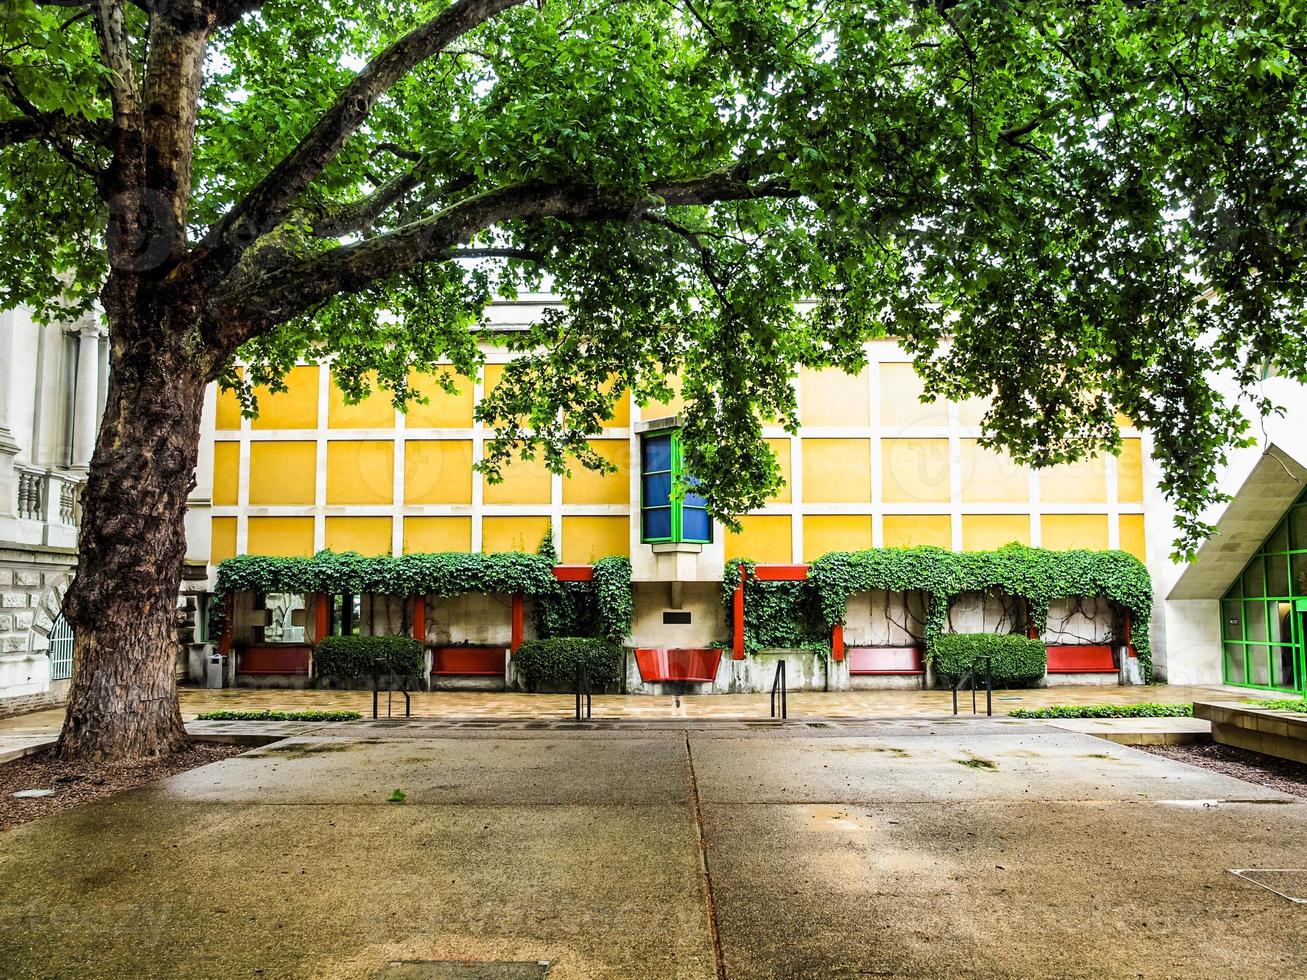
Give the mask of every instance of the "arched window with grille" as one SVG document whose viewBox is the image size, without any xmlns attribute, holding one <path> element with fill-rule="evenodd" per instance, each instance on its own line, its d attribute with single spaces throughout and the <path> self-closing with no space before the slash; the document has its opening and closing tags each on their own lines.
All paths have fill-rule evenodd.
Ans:
<svg viewBox="0 0 1307 980">
<path fill-rule="evenodd" d="M 49 635 L 49 645 L 48 654 L 50 661 L 51 681 L 70 679 L 72 673 L 74 637 L 73 630 L 61 613 L 56 619 Z"/>
</svg>

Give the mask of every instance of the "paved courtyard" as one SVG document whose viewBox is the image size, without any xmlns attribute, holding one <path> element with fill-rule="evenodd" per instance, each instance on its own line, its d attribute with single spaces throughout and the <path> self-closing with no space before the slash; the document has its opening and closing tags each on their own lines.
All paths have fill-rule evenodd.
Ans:
<svg viewBox="0 0 1307 980">
<path fill-rule="evenodd" d="M 1307 974 L 1307 911 L 1228 869 L 1307 868 L 1307 801 L 1077 733 L 1010 719 L 752 722 L 717 720 L 484 720 L 331 725 L 106 801 L 25 824 L 0 836 L 0 977 L 229 977 L 528 976 L 528 965 L 547 960 L 551 977 L 1156 976 L 1298 976 Z M 389 963 L 476 960 L 481 972 L 451 972 Z M 1307 870 L 1265 879 L 1289 895 L 1307 893 Z"/>
</svg>

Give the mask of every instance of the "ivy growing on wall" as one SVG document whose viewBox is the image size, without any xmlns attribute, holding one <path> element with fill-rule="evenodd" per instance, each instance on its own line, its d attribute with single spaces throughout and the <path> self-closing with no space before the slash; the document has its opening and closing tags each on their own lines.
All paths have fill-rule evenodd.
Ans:
<svg viewBox="0 0 1307 980">
<path fill-rule="evenodd" d="M 1103 596 L 1132 614 L 1132 637 L 1144 680 L 1151 680 L 1153 671 L 1149 633 L 1152 598 L 1152 581 L 1143 562 L 1123 551 L 1054 551 L 1013 544 L 994 551 L 958 553 L 936 547 L 888 548 L 828 553 L 810 564 L 805 582 L 762 583 L 750 576 L 746 584 L 745 638 L 748 651 L 779 644 L 774 641 L 785 637 L 810 635 L 813 606 L 823 634 L 844 620 L 850 596 L 874 590 L 901 592 L 919 590 L 928 596 L 924 639 L 928 656 L 933 653 L 935 639 L 945 631 L 950 600 L 963 593 L 998 589 L 1028 601 L 1031 624 L 1042 633 L 1046 627 L 1050 604 L 1057 599 Z M 728 623 L 732 622 L 732 598 L 743 563 L 751 572 L 753 562 L 734 560 L 727 563 L 722 585 Z M 829 649 L 829 636 L 820 637 Z"/>
<path fill-rule="evenodd" d="M 609 557 L 595 561 L 593 582 L 601 627 L 600 635 L 615 642 L 625 639 L 631 632 L 633 614 L 632 567 L 628 557 Z"/>
<path fill-rule="evenodd" d="M 723 600 L 725 604 L 728 633 L 733 629 L 733 596 L 738 583 L 740 565 L 746 569 L 745 606 L 745 650 L 750 655 L 771 648 L 802 649 L 824 656 L 830 653 L 830 629 L 824 622 L 818 597 L 806 582 L 782 582 L 760 581 L 752 574 L 757 563 L 747 559 L 737 559 L 727 564 L 723 581 Z"/>
<path fill-rule="evenodd" d="M 630 634 L 633 606 L 631 581 L 632 571 L 630 561 L 624 557 L 608 557 L 595 562 L 593 580 L 583 582 L 557 582 L 549 594 L 538 597 L 536 608 L 537 630 L 542 638 L 577 637 L 600 637 L 618 643 Z"/>
<path fill-rule="evenodd" d="M 337 553 L 323 550 L 309 558 L 244 555 L 228 559 L 219 564 L 216 591 L 221 597 L 239 590 L 266 592 L 302 593 L 317 592 L 351 594 L 369 593 L 406 596 L 428 594 L 452 596 L 470 593 L 521 593 L 533 596 L 550 592 L 554 582 L 551 563 L 540 555 L 518 553 L 474 554 L 453 552 L 403 555 L 399 557 L 366 557 L 354 552 Z"/>
<path fill-rule="evenodd" d="M 244 555 L 224 560 L 218 567 L 214 606 L 220 618 L 227 596 L 239 591 L 304 594 L 309 593 L 455 596 L 470 593 L 519 593 L 537 599 L 540 620 L 564 630 L 584 627 L 593 632 L 572 633 L 620 640 L 630 633 L 632 610 L 630 561 L 625 558 L 605 558 L 596 563 L 593 583 L 559 583 L 552 574 L 553 562 L 548 554 L 503 553 L 479 554 L 456 552 L 410 554 L 397 557 L 366 557 L 354 552 L 337 553 L 324 550 L 309 558 Z M 575 594 L 564 587 L 572 585 L 585 586 Z M 544 635 L 570 635 L 548 631 Z"/>
</svg>

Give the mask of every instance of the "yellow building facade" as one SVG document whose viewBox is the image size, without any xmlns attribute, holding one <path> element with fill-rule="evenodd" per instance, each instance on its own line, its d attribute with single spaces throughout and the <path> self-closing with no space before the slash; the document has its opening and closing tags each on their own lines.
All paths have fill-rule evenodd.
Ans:
<svg viewBox="0 0 1307 980">
<path fill-rule="evenodd" d="M 639 406 L 626 396 L 591 445 L 618 469 L 607 476 L 575 467 L 570 475 L 550 474 L 540 461 L 516 461 L 500 483 L 491 483 L 474 469 L 493 433 L 474 419 L 474 406 L 498 381 L 508 354 L 489 348 L 484 371 L 448 395 L 430 379 L 413 378 L 429 401 L 398 413 L 383 392 L 350 406 L 332 381 L 328 364 L 302 364 L 289 374 L 285 393 L 259 392 L 260 416 L 243 419 L 234 395 L 214 392 L 211 438 L 212 486 L 209 561 L 214 564 L 235 554 L 308 555 L 322 548 L 377 554 L 441 551 L 535 551 L 551 526 L 563 563 L 579 564 L 649 548 L 641 534 L 641 430 L 652 424 L 670 424 L 678 405 Z M 988 550 L 1012 541 L 1052 548 L 1121 548 L 1145 560 L 1146 445 L 1124 419 L 1122 454 L 1036 472 L 980 445 L 982 404 L 922 403 L 922 384 L 898 346 L 887 340 L 868 345 L 869 366 L 855 377 L 836 370 L 804 371 L 795 379 L 801 428 L 793 435 L 775 426 L 764 431 L 788 482 L 765 507 L 742 517 L 739 534 L 714 527 L 715 552 L 771 563 L 804 563 L 832 550 L 928 544 L 958 550 Z"/>
</svg>

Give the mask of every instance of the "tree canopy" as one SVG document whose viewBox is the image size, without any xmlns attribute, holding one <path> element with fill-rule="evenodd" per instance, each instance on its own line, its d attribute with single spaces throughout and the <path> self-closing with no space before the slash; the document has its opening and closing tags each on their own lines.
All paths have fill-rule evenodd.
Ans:
<svg viewBox="0 0 1307 980">
<path fill-rule="evenodd" d="M 26 304 L 47 318 L 89 309 L 111 273 L 155 284 L 201 283 L 195 358 L 247 400 L 304 355 L 333 355 L 337 383 L 356 397 L 377 383 L 405 404 L 412 370 L 472 374 L 488 299 L 546 284 L 566 305 L 506 342 L 523 352 L 478 411 L 503 434 L 485 465 L 493 472 L 515 443 L 563 468 L 570 454 L 598 466 L 585 440 L 626 387 L 643 399 L 666 397 L 671 376 L 683 386 L 686 462 L 719 517 L 759 506 L 780 477 L 759 429 L 763 418 L 798 425 L 791 379 L 798 365 L 858 368 L 866 340 L 898 336 L 936 397 L 988 397 L 987 437 L 1021 461 L 1043 465 L 1119 448 L 1118 412 L 1152 434 L 1166 492 L 1180 511 L 1180 549 L 1196 545 L 1227 448 L 1246 438 L 1248 414 L 1211 387 L 1216 372 L 1235 375 L 1254 414 L 1267 411 L 1256 386 L 1269 370 L 1307 382 L 1302 223 L 1307 212 L 1304 73 L 1306 5 L 1299 0 L 885 0 L 430 0 L 293 3 L 283 0 L 0 0 L 0 305 Z"/>
</svg>

